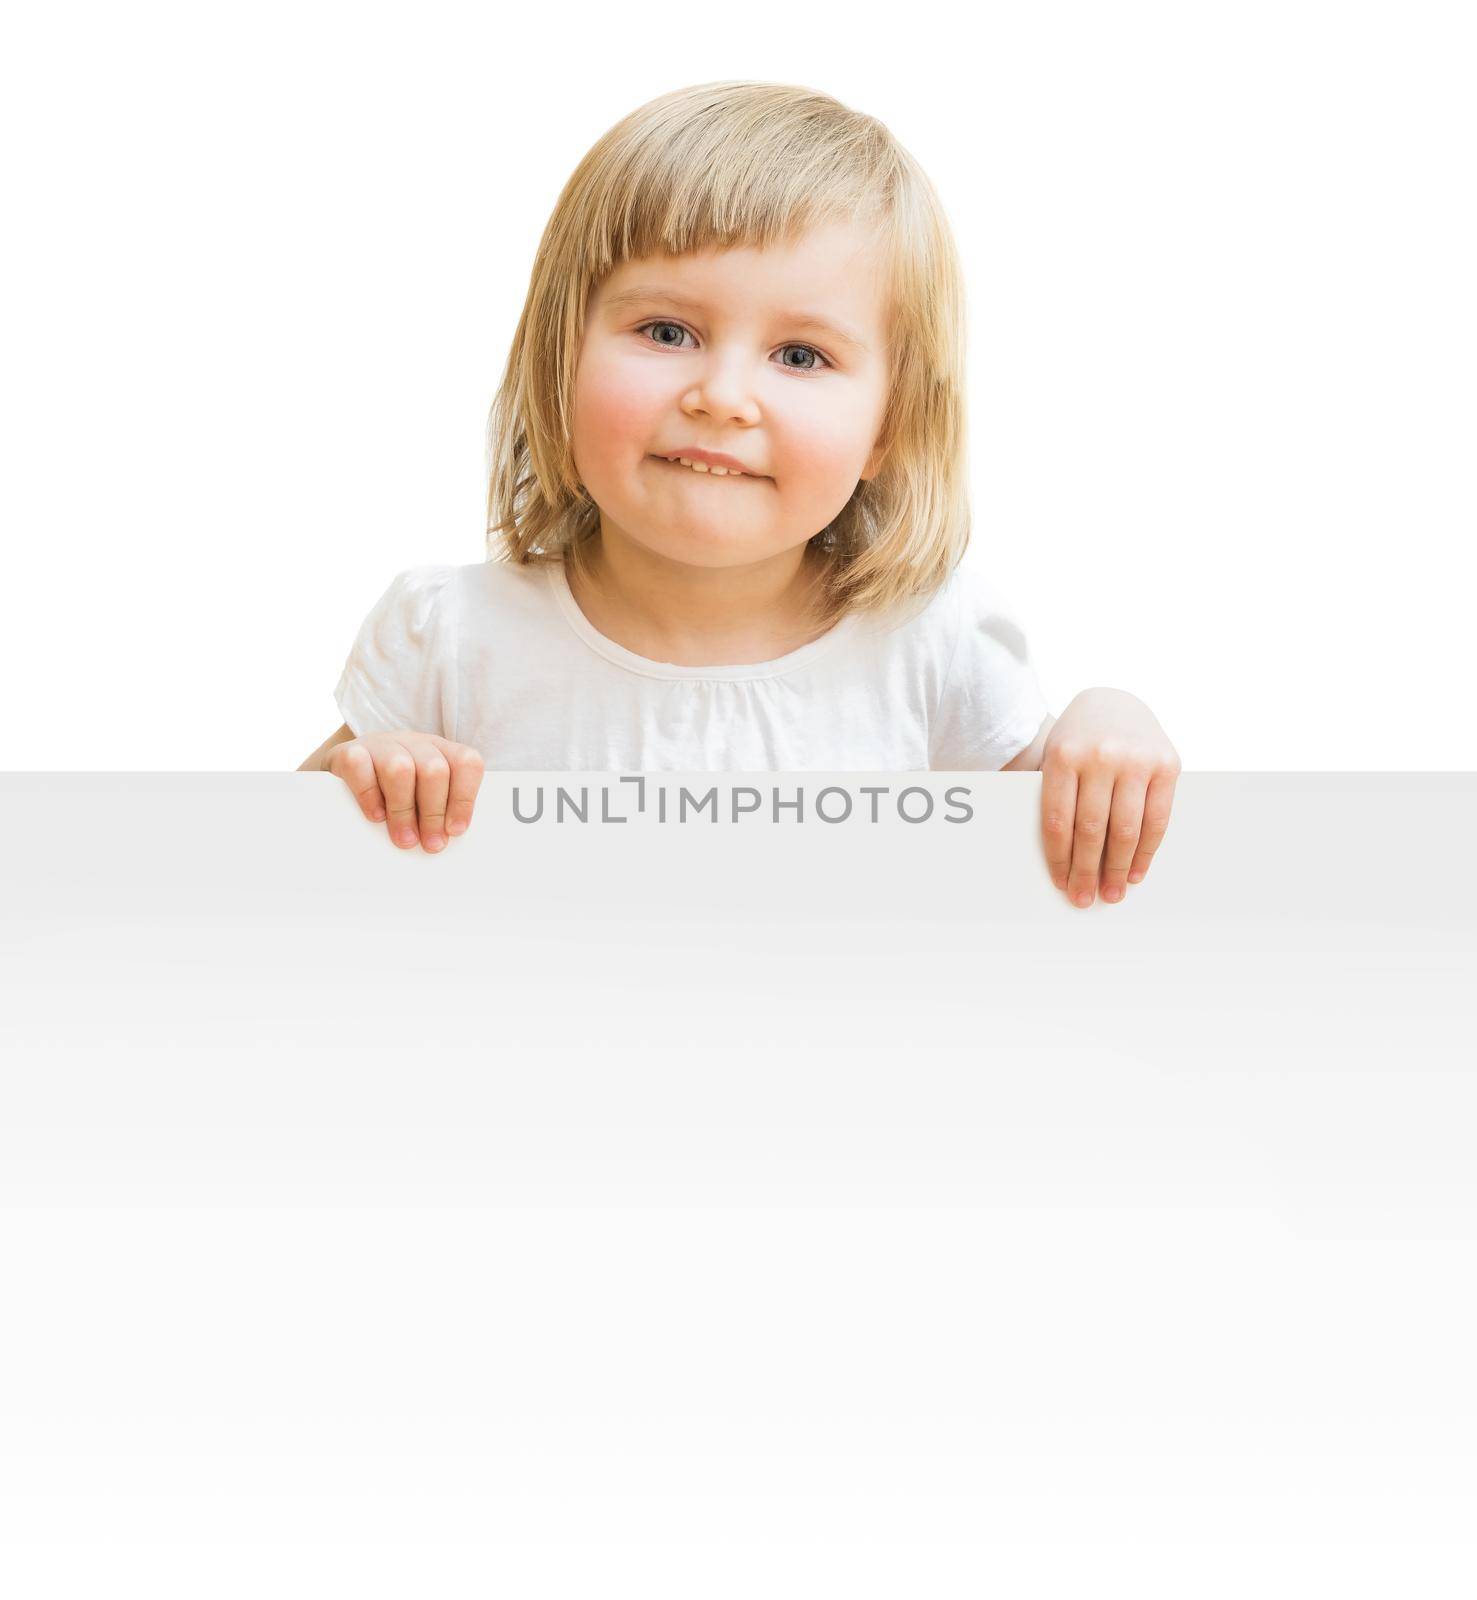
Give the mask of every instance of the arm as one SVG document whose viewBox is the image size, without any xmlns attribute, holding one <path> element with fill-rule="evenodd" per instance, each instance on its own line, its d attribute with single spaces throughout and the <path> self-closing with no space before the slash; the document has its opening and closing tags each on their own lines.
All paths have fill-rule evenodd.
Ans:
<svg viewBox="0 0 1477 1600">
<path fill-rule="evenodd" d="M 325 771 L 325 762 L 334 747 L 357 737 L 347 724 L 343 724 L 298 767 L 296 771 Z"/>
<path fill-rule="evenodd" d="M 1041 725 L 1032 743 L 998 770 L 1005 771 L 1030 770 L 1038 772 L 1041 768 L 1045 745 L 1050 731 L 1056 720 L 1054 716 L 1048 715 Z"/>
</svg>

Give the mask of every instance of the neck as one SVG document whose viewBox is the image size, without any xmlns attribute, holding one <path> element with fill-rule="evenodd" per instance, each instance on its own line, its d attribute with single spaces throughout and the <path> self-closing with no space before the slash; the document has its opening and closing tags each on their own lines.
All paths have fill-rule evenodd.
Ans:
<svg viewBox="0 0 1477 1600">
<path fill-rule="evenodd" d="M 824 631 L 811 622 L 807 612 L 819 574 L 810 548 L 806 545 L 739 567 L 701 567 L 673 561 L 603 527 L 590 552 L 591 578 L 583 584 L 569 571 L 571 590 L 592 624 L 637 653 L 681 664 L 702 665 L 746 659 L 763 660 L 799 647 Z"/>
</svg>

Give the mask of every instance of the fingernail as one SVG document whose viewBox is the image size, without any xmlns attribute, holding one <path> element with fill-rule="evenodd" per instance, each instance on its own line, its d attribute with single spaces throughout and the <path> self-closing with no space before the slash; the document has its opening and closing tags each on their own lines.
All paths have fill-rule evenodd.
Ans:
<svg viewBox="0 0 1477 1600">
<path fill-rule="evenodd" d="M 1142 881 L 1145 875 L 1144 871 L 1134 871 L 1129 873 L 1128 880 L 1131 883 L 1137 883 Z"/>
<path fill-rule="evenodd" d="M 447 828 L 447 833 L 454 836 L 460 834 L 465 831 L 467 824 L 463 821 L 459 819 L 448 823 Z"/>
<path fill-rule="evenodd" d="M 433 833 L 426 836 L 424 843 L 427 851 L 437 851 L 444 847 L 446 840 L 441 834 Z"/>
<path fill-rule="evenodd" d="M 1084 908 L 1091 904 L 1093 897 L 1092 892 L 1088 890 L 1079 890 L 1075 897 L 1075 902 L 1077 906 Z"/>
<path fill-rule="evenodd" d="M 1103 899 L 1110 902 L 1117 902 L 1121 897 L 1123 892 L 1121 888 L 1116 885 L 1105 887 L 1102 892 Z"/>
<path fill-rule="evenodd" d="M 416 842 L 416 835 L 414 829 L 407 827 L 403 827 L 397 831 L 396 838 L 398 843 L 406 845 L 412 844 Z"/>
</svg>

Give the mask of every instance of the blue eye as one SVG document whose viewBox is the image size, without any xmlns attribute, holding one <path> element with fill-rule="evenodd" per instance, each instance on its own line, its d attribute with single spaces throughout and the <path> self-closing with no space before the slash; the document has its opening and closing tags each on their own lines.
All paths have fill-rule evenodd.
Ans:
<svg viewBox="0 0 1477 1600">
<path fill-rule="evenodd" d="M 678 329 L 682 333 L 690 332 L 683 325 L 666 319 L 657 319 L 641 325 L 634 331 L 644 334 L 648 329 L 658 327 L 669 327 Z M 826 366 L 830 366 L 828 359 L 820 352 L 805 344 L 792 343 L 779 347 L 783 349 L 795 348 L 807 351 Z M 783 363 L 789 370 L 802 373 L 808 373 L 820 370 L 815 367 L 799 367 Z M 680 348 L 680 343 L 662 340 L 650 341 L 668 348 Z"/>
</svg>

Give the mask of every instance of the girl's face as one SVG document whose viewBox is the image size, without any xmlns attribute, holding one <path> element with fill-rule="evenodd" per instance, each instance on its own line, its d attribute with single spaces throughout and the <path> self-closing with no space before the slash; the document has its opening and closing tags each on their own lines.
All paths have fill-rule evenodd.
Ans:
<svg viewBox="0 0 1477 1600">
<path fill-rule="evenodd" d="M 622 263 L 598 286 L 589 304 L 577 369 L 573 414 L 573 454 L 578 475 L 601 512 L 603 532 L 617 531 L 656 555 L 690 565 L 716 568 L 751 564 L 803 545 L 838 515 L 862 479 L 875 475 L 874 447 L 886 404 L 888 375 L 882 264 L 874 239 L 848 224 L 813 230 L 794 245 L 648 258 Z M 751 476 L 717 476 L 666 460 L 694 448 L 734 457 Z"/>
</svg>

